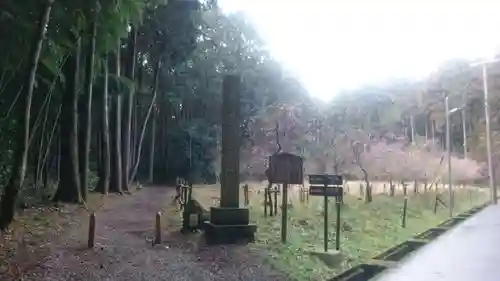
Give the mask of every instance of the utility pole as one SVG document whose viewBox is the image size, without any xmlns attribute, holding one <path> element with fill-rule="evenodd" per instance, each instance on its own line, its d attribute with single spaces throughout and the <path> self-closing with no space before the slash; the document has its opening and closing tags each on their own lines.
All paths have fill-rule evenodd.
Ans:
<svg viewBox="0 0 500 281">
<path fill-rule="evenodd" d="M 448 170 L 448 178 L 449 200 L 449 216 L 452 217 L 453 215 L 453 194 L 452 179 L 451 158 L 451 149 L 450 144 L 451 146 L 450 135 L 450 120 L 449 99 L 448 94 L 446 94 L 445 100 L 445 104 L 446 126 L 446 150 L 447 154 Z"/>
<path fill-rule="evenodd" d="M 463 145 L 464 159 L 466 159 L 468 155 L 467 137 L 467 133 L 466 114 L 467 109 L 466 106 L 466 92 L 464 92 L 462 96 L 463 102 L 461 110 L 462 123 L 463 137 Z"/>
<path fill-rule="evenodd" d="M 489 99 L 487 73 L 487 68 L 488 64 L 499 62 L 500 60 L 493 60 L 489 61 L 483 61 L 470 66 L 476 66 L 480 65 L 482 68 L 483 88 L 484 96 L 484 107 L 486 131 L 486 139 L 487 155 L 488 167 L 489 185 L 491 197 L 492 204 L 497 204 L 497 192 L 494 180 L 494 174 L 492 162 L 491 144 L 491 140 L 489 108 Z"/>
<path fill-rule="evenodd" d="M 486 132 L 487 156 L 489 175 L 489 186 L 491 191 L 492 201 L 493 204 L 497 204 L 497 194 L 496 187 L 494 181 L 491 147 L 491 132 L 489 110 L 489 101 L 487 73 L 487 64 L 483 62 L 482 67 L 483 84 L 484 96 L 484 105 Z"/>
<path fill-rule="evenodd" d="M 412 144 L 415 144 L 416 142 L 415 137 L 414 120 L 414 116 L 412 115 L 410 116 L 410 120 L 411 132 Z"/>
</svg>

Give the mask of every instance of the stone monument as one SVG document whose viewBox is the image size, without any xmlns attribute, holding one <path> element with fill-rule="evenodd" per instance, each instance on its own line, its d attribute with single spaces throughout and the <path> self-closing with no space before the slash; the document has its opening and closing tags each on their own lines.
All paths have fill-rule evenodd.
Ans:
<svg viewBox="0 0 500 281">
<path fill-rule="evenodd" d="M 223 80 L 222 123 L 221 193 L 220 196 L 220 207 L 211 207 L 210 214 L 210 221 L 206 222 L 205 235 L 208 244 L 230 244 L 244 242 L 253 242 L 256 229 L 256 225 L 250 224 L 249 219 L 249 209 L 240 207 L 239 196 L 240 189 L 239 174 L 241 136 L 240 121 L 240 102 L 241 80 L 240 75 L 227 75 Z"/>
</svg>

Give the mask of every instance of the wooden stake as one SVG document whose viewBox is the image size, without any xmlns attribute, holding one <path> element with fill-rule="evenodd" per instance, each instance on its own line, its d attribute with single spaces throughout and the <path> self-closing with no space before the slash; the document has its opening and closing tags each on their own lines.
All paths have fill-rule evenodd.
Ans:
<svg viewBox="0 0 500 281">
<path fill-rule="evenodd" d="M 436 194 L 435 198 L 433 211 L 435 215 L 437 213 L 438 205 L 438 195 Z"/>
<path fill-rule="evenodd" d="M 96 222 L 96 218 L 95 213 L 91 213 L 89 217 L 89 222 L 88 241 L 88 248 L 90 249 L 94 247 L 95 241 L 95 236 Z"/>
<path fill-rule="evenodd" d="M 267 186 L 264 190 L 264 217 L 267 217 L 267 212 L 268 202 L 267 198 L 268 200 L 268 189 Z"/>
<path fill-rule="evenodd" d="M 341 223 L 340 224 L 341 217 L 340 213 L 341 211 L 341 204 L 340 200 L 337 200 L 336 205 L 336 216 L 337 214 L 336 221 L 336 250 L 339 251 L 340 249 L 340 241 Z"/>
<path fill-rule="evenodd" d="M 246 183 L 243 187 L 244 193 L 244 205 L 247 206 L 249 205 L 249 189 L 247 184 Z"/>
<path fill-rule="evenodd" d="M 157 212 L 156 214 L 155 223 L 155 236 L 154 245 L 163 243 L 161 241 L 161 212 Z"/>
<path fill-rule="evenodd" d="M 408 198 L 406 195 L 404 198 L 403 212 L 402 223 L 402 227 L 405 228 L 406 226 L 406 222 L 407 208 Z"/>
<path fill-rule="evenodd" d="M 274 216 L 276 216 L 278 212 L 277 204 L 278 198 L 278 193 L 279 187 L 276 186 L 276 189 L 274 191 Z"/>
</svg>

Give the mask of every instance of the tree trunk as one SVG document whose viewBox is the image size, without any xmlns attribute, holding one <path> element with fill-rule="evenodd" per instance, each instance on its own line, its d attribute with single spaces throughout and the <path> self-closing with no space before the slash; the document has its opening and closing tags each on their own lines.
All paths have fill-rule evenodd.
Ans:
<svg viewBox="0 0 500 281">
<path fill-rule="evenodd" d="M 389 196 L 395 196 L 395 185 L 393 184 L 392 177 L 389 180 L 390 188 L 389 192 Z"/>
<path fill-rule="evenodd" d="M 151 118 L 152 123 L 150 129 L 151 137 L 150 142 L 151 140 L 149 153 L 148 180 L 149 184 L 154 182 L 154 174 L 155 146 L 156 126 L 156 118 L 157 114 L 155 109 L 154 108 L 152 114 Z"/>
<path fill-rule="evenodd" d="M 412 144 L 416 144 L 416 140 L 415 137 L 416 139 L 415 130 L 414 119 L 413 115 L 410 116 L 411 136 L 411 142 Z"/>
<path fill-rule="evenodd" d="M 81 199 L 80 189 L 78 143 L 78 86 L 81 45 L 81 40 L 77 38 L 76 48 L 75 53 L 69 57 L 63 68 L 67 83 L 65 91 L 62 98 L 62 104 L 60 124 L 60 178 L 59 185 L 53 200 L 58 201 L 72 203 L 79 202 Z"/>
<path fill-rule="evenodd" d="M 125 99 L 125 106 L 123 124 L 123 148 L 122 146 L 123 154 L 123 176 L 122 180 L 124 189 L 128 191 L 130 187 L 128 183 L 132 180 L 129 178 L 129 174 L 131 165 L 131 134 L 132 112 L 134 105 L 134 89 L 129 89 L 128 94 Z M 135 75 L 135 66 L 136 48 L 137 34 L 136 29 L 133 25 L 129 35 L 127 65 L 125 76 L 133 80 Z"/>
<path fill-rule="evenodd" d="M 429 127 L 428 129 L 429 121 L 428 117 L 426 114 L 425 124 L 425 128 L 424 126 L 425 132 L 425 143 L 427 143 L 429 136 Z"/>
<path fill-rule="evenodd" d="M 103 163 L 102 156 L 102 131 L 99 127 L 95 132 L 94 134 L 95 136 L 95 143 L 96 145 L 94 149 L 96 150 L 95 168 L 97 171 L 98 176 L 100 179 L 100 171 L 102 171 L 102 161 Z M 100 117 L 99 120 L 101 119 Z"/>
<path fill-rule="evenodd" d="M 111 163 L 110 146 L 109 117 L 108 94 L 109 81 L 108 72 L 108 62 L 107 57 L 104 60 L 104 69 L 103 73 L 104 79 L 103 91 L 101 99 L 101 129 L 101 143 L 100 143 L 102 154 L 102 161 L 100 167 L 101 168 L 98 186 L 97 187 L 97 191 L 107 194 L 109 191 L 110 179 Z"/>
<path fill-rule="evenodd" d="M 46 131 L 50 106 L 49 107 L 50 103 L 49 103 L 46 108 L 45 114 L 44 115 L 44 119 L 40 136 L 40 140 L 38 144 L 38 150 L 36 158 L 37 158 L 35 169 L 35 177 L 34 175 L 35 187 L 37 192 L 42 185 L 43 175 L 43 168 L 45 167 L 43 148 L 44 150 L 44 145 L 47 141 L 47 136 Z M 50 147 L 50 143 L 47 143 L 47 146 Z M 51 93 L 48 94 L 51 95 Z"/>
<path fill-rule="evenodd" d="M 132 112 L 131 130 L 130 134 L 131 136 L 130 151 L 130 166 L 134 166 L 136 161 L 135 156 L 137 138 L 136 136 L 137 132 L 137 113 L 138 115 L 137 108 L 138 104 L 137 103 L 137 98 L 134 104 Z"/>
<path fill-rule="evenodd" d="M 122 170 L 121 130 L 121 121 L 122 101 L 121 90 L 119 86 L 115 93 L 114 116 L 114 120 L 113 124 L 114 128 L 112 143 L 112 164 L 113 170 L 111 178 L 110 190 L 118 193 L 123 194 L 123 188 L 122 175 Z M 115 68 L 117 78 L 121 77 L 120 76 L 120 69 L 121 65 L 120 52 L 121 44 L 120 39 L 117 45 L 115 63 L 116 63 Z"/>
<path fill-rule="evenodd" d="M 135 100 L 135 104 L 133 108 L 133 121 L 132 136 L 133 140 L 132 141 L 130 157 L 131 157 L 131 167 L 133 167 L 138 160 L 137 158 L 136 160 L 136 154 L 138 142 L 138 122 L 140 115 L 141 117 L 142 112 L 139 107 L 139 102 L 137 97 Z M 140 66 L 138 69 L 138 73 L 137 77 L 138 83 L 137 93 L 139 93 L 143 90 L 144 80 L 144 71 Z"/>
<path fill-rule="evenodd" d="M 461 111 L 462 123 L 463 142 L 463 148 L 464 158 L 466 158 L 468 157 L 468 153 L 467 128 L 467 124 L 466 120 L 467 116 L 466 117 L 467 112 L 467 108 L 464 106 Z"/>
<path fill-rule="evenodd" d="M 431 120 L 431 133 L 432 143 L 434 146 L 435 142 L 435 133 L 436 125 L 435 120 Z"/>
<path fill-rule="evenodd" d="M 60 152 L 62 151 L 61 146 L 61 123 L 59 119 L 59 124 L 57 127 L 57 132 L 56 139 L 57 137 L 56 154 L 55 152 L 56 158 L 56 177 L 58 183 L 60 180 L 61 154 Z"/>
<path fill-rule="evenodd" d="M 1 198 L 0 225 L 0 230 L 5 230 L 13 220 L 14 214 L 15 203 L 17 199 L 17 195 L 23 184 L 26 172 L 26 165 L 28 153 L 31 106 L 36 76 L 37 68 L 41 52 L 46 31 L 46 27 L 49 21 L 51 9 L 55 0 L 48 0 L 42 12 L 38 27 L 37 34 L 31 47 L 31 50 L 29 55 L 30 63 L 26 72 L 26 79 L 24 88 L 26 91 L 20 102 L 18 109 L 19 115 L 19 125 L 17 145 L 14 155 L 14 162 L 8 184 L 5 188 Z"/>
<path fill-rule="evenodd" d="M 50 166 L 51 168 L 50 162 L 51 164 L 50 154 L 52 146 L 54 136 L 56 132 L 56 129 L 58 126 L 59 121 L 61 112 L 61 106 L 59 106 L 57 114 L 55 118 L 54 117 L 54 121 L 49 137 L 48 135 L 47 145 L 43 154 L 42 162 L 43 168 L 43 187 L 45 190 L 48 186 L 48 179 L 50 175 Z"/>
<path fill-rule="evenodd" d="M 364 168 L 360 167 L 363 173 L 363 174 L 365 185 L 366 190 L 365 195 L 365 202 L 368 203 L 372 202 L 372 189 L 370 183 L 368 179 L 368 174 L 366 170 Z"/>
<path fill-rule="evenodd" d="M 80 161 L 79 165 L 80 171 L 80 185 L 82 200 L 85 201 L 87 200 L 89 186 L 88 183 L 89 157 L 91 141 L 92 107 L 91 109 L 92 104 L 94 67 L 96 37 L 97 27 L 96 29 L 97 15 L 97 11 L 98 1 L 95 1 L 93 13 L 93 18 L 88 35 L 88 44 L 86 50 L 86 61 L 84 93 L 84 100 L 81 101 L 81 121 L 79 138 L 80 136 Z"/>
<path fill-rule="evenodd" d="M 137 172 L 138 167 L 140 163 L 142 148 L 143 141 L 149 119 L 151 115 L 153 108 L 155 104 L 159 85 L 159 78 L 161 70 L 162 63 L 161 59 L 159 59 L 156 66 L 155 72 L 154 85 L 152 97 L 148 110 L 145 117 L 144 122 L 141 128 L 141 133 L 138 142 L 138 146 L 137 153 L 136 157 L 137 161 L 134 166 L 132 171 L 131 178 L 130 176 L 131 181 L 134 179 Z M 131 182 L 128 183 L 131 184 Z"/>
</svg>

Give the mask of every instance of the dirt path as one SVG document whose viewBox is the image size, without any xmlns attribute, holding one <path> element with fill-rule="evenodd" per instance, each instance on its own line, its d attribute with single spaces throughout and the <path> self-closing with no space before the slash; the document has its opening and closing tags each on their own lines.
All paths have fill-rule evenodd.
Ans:
<svg viewBox="0 0 500 281">
<path fill-rule="evenodd" d="M 24 275 L 24 280 L 64 281 L 69 280 L 124 280 L 137 281 L 194 280 L 198 281 L 209 280 L 277 280 L 287 280 L 282 275 L 273 272 L 258 256 L 251 254 L 245 246 L 206 246 L 198 242 L 199 234 L 187 238 L 176 231 L 164 235 L 164 244 L 152 247 L 151 242 L 154 215 L 166 205 L 171 196 L 171 189 L 150 187 L 143 190 L 132 196 L 118 196 L 107 198 L 105 207 L 97 213 L 97 221 L 96 248 L 91 250 L 86 249 L 87 224 L 85 216 L 71 223 L 69 231 L 57 239 L 50 247 L 50 254 L 32 271 Z"/>
</svg>

